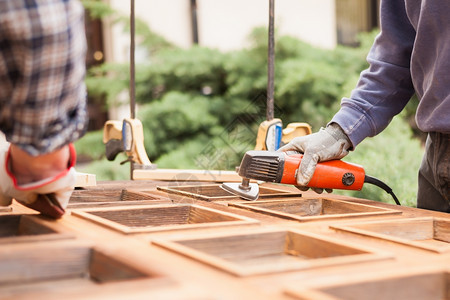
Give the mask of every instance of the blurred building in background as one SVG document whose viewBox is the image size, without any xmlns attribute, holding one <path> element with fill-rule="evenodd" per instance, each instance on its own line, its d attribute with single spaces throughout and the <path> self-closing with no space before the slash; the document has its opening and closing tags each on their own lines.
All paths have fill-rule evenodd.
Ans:
<svg viewBox="0 0 450 300">
<path fill-rule="evenodd" d="M 255 27 L 268 26 L 269 0 L 135 0 L 135 9 L 136 17 L 146 22 L 153 31 L 179 47 L 187 48 L 195 44 L 218 49 L 222 51 L 236 50 L 248 46 L 248 36 Z M 294 36 L 306 42 L 319 47 L 331 49 L 340 44 L 353 46 L 357 44 L 356 38 L 358 33 L 372 30 L 378 26 L 378 14 L 379 0 L 275 0 L 275 24 L 278 34 Z M 89 48 L 87 61 L 88 67 L 105 61 L 112 62 L 128 62 L 130 41 L 127 31 L 119 24 L 110 22 L 106 20 L 100 21 L 87 19 L 87 35 Z M 115 10 L 127 17 L 130 13 L 130 1 L 124 0 L 104 0 Z M 95 116 L 90 126 L 93 130 L 102 126 L 106 116 L 96 108 L 99 101 L 90 101 L 90 105 Z M 143 58 L 137 49 L 136 62 Z"/>
<path fill-rule="evenodd" d="M 240 49 L 248 45 L 247 38 L 253 28 L 268 25 L 268 0 L 171 0 L 167 1 L 157 0 L 135 0 L 136 16 L 147 23 L 151 29 L 176 45 L 182 47 L 189 47 L 194 44 L 214 48 L 225 51 Z M 280 35 L 287 34 L 298 38 L 313 45 L 325 48 L 334 48 L 337 44 L 352 45 L 356 44 L 356 36 L 359 32 L 370 31 L 378 25 L 378 0 L 275 0 L 275 25 Z M 105 26 L 104 31 L 106 56 L 108 60 L 117 61 L 128 61 L 129 38 L 119 26 Z M 130 6 L 129 1 L 119 0 L 108 0 L 109 4 L 115 9 L 129 15 Z"/>
</svg>

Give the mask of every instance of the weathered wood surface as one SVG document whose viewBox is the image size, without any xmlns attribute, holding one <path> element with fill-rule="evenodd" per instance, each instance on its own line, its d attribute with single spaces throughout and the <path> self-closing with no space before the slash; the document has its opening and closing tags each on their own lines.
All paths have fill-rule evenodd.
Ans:
<svg viewBox="0 0 450 300">
<path fill-rule="evenodd" d="M 60 233 L 55 230 L 44 225 L 39 219 L 24 215 L 4 215 L 0 217 L 0 245 L 7 245 L 15 243 L 49 241 L 61 239 L 73 238 L 74 234 Z"/>
<path fill-rule="evenodd" d="M 162 187 L 158 186 L 157 189 L 165 192 L 170 193 L 191 197 L 199 200 L 212 201 L 219 201 L 237 199 L 241 198 L 221 188 L 220 184 L 216 184 L 208 185 L 190 185 L 174 186 L 170 185 L 166 187 Z M 259 191 L 259 198 L 261 199 L 271 197 L 281 197 L 285 196 L 288 197 L 301 196 L 301 193 L 294 193 L 274 188 L 261 187 Z"/>
<path fill-rule="evenodd" d="M 94 186 L 77 190 L 72 197 L 67 213 L 62 219 L 55 221 L 39 216 L 35 212 L 14 202 L 12 211 L 0 215 L 19 215 L 24 219 L 1 223 L 0 232 L 5 232 L 6 242 L 0 244 L 0 298 L 23 299 L 76 299 L 339 299 L 351 299 L 348 293 L 354 293 L 358 299 L 400 299 L 406 295 L 401 292 L 409 289 L 418 299 L 449 299 L 450 292 L 449 277 L 450 251 L 431 251 L 425 247 L 415 247 L 415 242 L 431 248 L 445 249 L 448 245 L 450 215 L 446 214 L 331 194 L 319 195 L 309 191 L 302 193 L 303 197 L 271 197 L 246 204 L 262 203 L 267 200 L 286 201 L 283 213 L 295 215 L 296 206 L 289 205 L 290 200 L 300 207 L 304 206 L 299 200 L 313 199 L 318 203 L 323 199 L 329 199 L 325 212 L 339 218 L 319 218 L 328 215 L 306 216 L 315 219 L 304 222 L 233 205 L 244 202 L 240 199 L 227 199 L 206 201 L 179 194 L 168 194 L 156 188 L 164 186 L 187 185 L 186 181 L 181 183 L 146 180 L 99 182 Z M 375 228 L 380 231 L 373 234 L 385 235 L 392 232 L 391 238 L 406 240 L 407 236 L 422 239 L 399 243 L 383 236 L 376 236 L 335 229 L 344 227 L 362 231 Z M 135 221 L 154 230 L 132 232 L 130 226 L 118 223 L 122 218 Z M 285 191 L 288 195 L 298 193 L 296 188 L 270 184 L 261 186 Z M 95 215 L 101 222 L 78 216 L 89 211 L 103 211 L 107 215 L 101 216 Z M 106 212 L 125 213 L 116 220 L 109 220 Z M 375 207 L 382 212 L 402 212 L 398 213 L 364 215 Z M 37 240 L 22 241 L 30 231 Z M 150 209 L 138 218 L 135 209 Z M 45 235 L 66 236 L 66 238 L 43 239 Z M 339 200 L 345 200 L 346 205 L 332 208 Z M 166 223 L 156 223 L 157 216 L 165 218 Z M 189 182 L 189 185 L 212 184 L 205 182 Z M 356 218 L 344 216 L 351 213 L 362 214 Z M 166 208 L 181 207 L 175 214 Z M 125 231 L 118 230 L 113 226 L 121 226 Z M 20 234 L 12 229 L 21 227 Z M 264 209 L 275 209 L 275 205 Z"/>
<path fill-rule="evenodd" d="M 297 231 L 279 231 L 267 230 L 245 234 L 221 235 L 212 238 L 182 239 L 168 242 L 157 240 L 152 243 L 208 264 L 237 276 L 248 276 L 290 271 L 344 264 L 384 259 L 391 257 L 382 251 L 367 250 L 359 245 L 327 239 L 309 233 Z"/>
<path fill-rule="evenodd" d="M 94 174 L 90 174 L 86 173 L 76 172 L 76 178 L 75 187 L 83 187 L 96 186 L 96 175 Z"/>
<path fill-rule="evenodd" d="M 355 223 L 351 225 L 341 226 L 331 226 L 331 228 L 381 239 L 407 245 L 412 247 L 416 247 L 435 252 L 450 252 L 450 220 L 430 217 L 424 218 L 414 218 L 394 220 L 387 220 L 372 222 Z"/>
<path fill-rule="evenodd" d="M 416 300 L 446 300 L 450 299 L 449 287 L 450 285 L 450 269 L 442 268 L 434 268 L 434 270 L 427 270 L 427 267 L 422 270 L 404 271 L 394 271 L 389 274 L 373 274 L 360 278 L 343 281 L 327 285 L 325 284 L 316 286 L 314 290 L 306 290 L 293 287 L 286 290 L 286 294 L 291 296 L 295 299 L 304 300 L 330 300 L 335 299 L 362 300 L 376 300 L 380 299 L 387 300 L 409 299 Z"/>
<path fill-rule="evenodd" d="M 234 214 L 196 205 L 184 204 L 173 204 L 169 205 L 145 205 L 120 207 L 96 208 L 72 211 L 73 215 L 92 221 L 96 223 L 119 231 L 123 233 L 138 233 L 177 230 L 225 226 L 257 224 L 258 221 Z"/>
<path fill-rule="evenodd" d="M 387 209 L 363 204 L 346 202 L 346 201 L 328 199 L 324 198 L 313 199 L 309 198 L 293 198 L 288 200 L 274 200 L 251 202 L 229 203 L 228 205 L 242 208 L 265 214 L 276 216 L 283 218 L 300 221 L 309 221 L 329 219 L 340 219 L 358 217 L 379 216 L 384 215 L 401 214 L 401 211 L 393 209 Z"/>
</svg>

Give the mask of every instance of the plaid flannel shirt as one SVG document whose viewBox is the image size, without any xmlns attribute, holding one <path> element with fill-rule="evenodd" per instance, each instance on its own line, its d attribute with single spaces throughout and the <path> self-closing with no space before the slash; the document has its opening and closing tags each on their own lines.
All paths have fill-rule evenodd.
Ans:
<svg viewBox="0 0 450 300">
<path fill-rule="evenodd" d="M 86 102 L 86 89 L 84 84 L 86 43 L 84 24 L 84 8 L 78 1 L 66 0 L 0 0 L 0 129 L 5 135 L 8 141 L 17 145 L 32 155 L 48 153 L 80 138 L 85 132 L 87 123 Z"/>
</svg>

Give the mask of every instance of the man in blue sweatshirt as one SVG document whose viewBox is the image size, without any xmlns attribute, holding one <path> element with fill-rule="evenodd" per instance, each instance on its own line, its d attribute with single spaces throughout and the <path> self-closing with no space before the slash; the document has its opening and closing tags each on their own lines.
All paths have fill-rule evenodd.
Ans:
<svg viewBox="0 0 450 300">
<path fill-rule="evenodd" d="M 403 109 L 415 92 L 420 100 L 416 114 L 416 121 L 419 129 L 428 133 L 425 152 L 419 172 L 419 185 L 417 197 L 417 207 L 437 211 L 450 212 L 450 31 L 450 1 L 438 1 L 389 0 L 381 2 L 380 23 L 381 29 L 367 57 L 370 67 L 362 73 L 356 88 L 352 92 L 350 97 L 342 99 L 341 108 L 326 127 L 318 132 L 308 136 L 296 138 L 280 150 L 298 150 L 305 154 L 299 169 L 297 180 L 298 186 L 305 186 L 311 178 L 316 166 L 317 162 L 342 158 L 357 146 L 364 138 L 375 135 L 385 129 L 394 116 Z"/>
</svg>

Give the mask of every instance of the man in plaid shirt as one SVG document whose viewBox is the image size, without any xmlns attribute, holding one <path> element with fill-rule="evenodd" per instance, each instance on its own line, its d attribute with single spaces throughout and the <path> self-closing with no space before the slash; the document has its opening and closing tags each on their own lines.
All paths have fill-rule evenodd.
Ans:
<svg viewBox="0 0 450 300">
<path fill-rule="evenodd" d="M 86 92 L 84 83 L 86 43 L 84 25 L 84 8 L 78 1 L 66 0 L 0 0 L 0 128 L 9 143 L 0 152 L 0 205 L 9 205 L 13 198 L 25 205 L 57 219 L 63 215 L 75 183 L 75 173 L 74 166 L 76 155 L 72 143 L 84 134 L 87 122 L 86 103 Z"/>
</svg>

